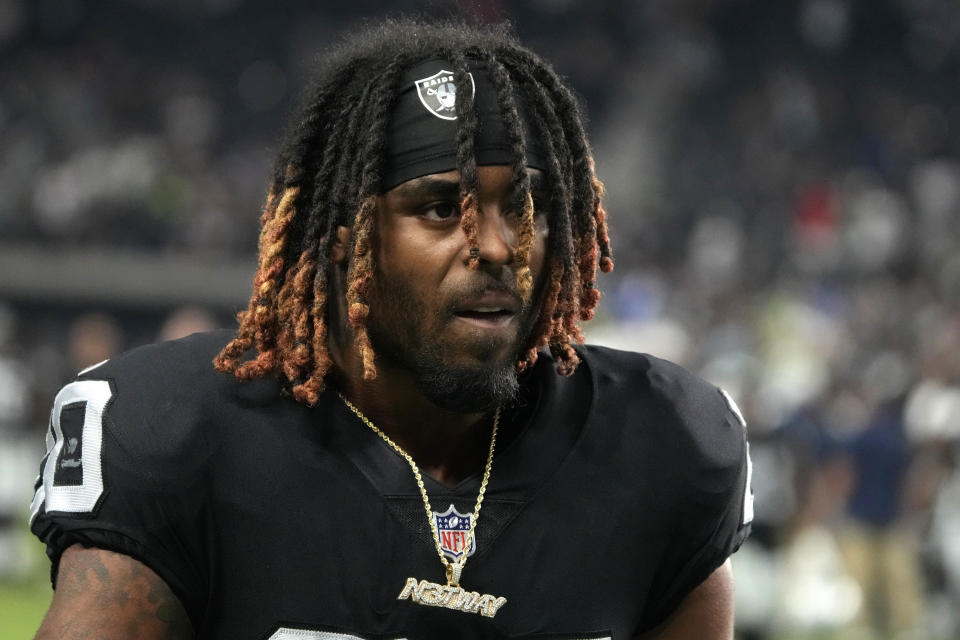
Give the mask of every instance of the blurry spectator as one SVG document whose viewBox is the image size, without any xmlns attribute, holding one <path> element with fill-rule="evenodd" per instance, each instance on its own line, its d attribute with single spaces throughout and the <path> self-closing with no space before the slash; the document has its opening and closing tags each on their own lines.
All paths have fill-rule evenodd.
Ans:
<svg viewBox="0 0 960 640">
<path fill-rule="evenodd" d="M 853 472 L 853 484 L 847 509 L 847 519 L 839 533 L 846 567 L 860 585 L 865 600 L 860 619 L 878 638 L 901 637 L 921 631 L 923 608 L 923 586 L 921 581 L 918 533 L 905 516 L 909 511 L 904 503 L 910 498 L 908 476 L 913 460 L 913 451 L 905 435 L 902 398 L 880 406 L 864 427 L 850 439 L 846 448 Z"/>
<path fill-rule="evenodd" d="M 38 450 L 29 430 L 30 412 L 29 392 L 30 379 L 17 351 L 15 341 L 18 319 L 10 309 L 0 303 L 0 581 L 22 578 L 30 567 L 24 552 L 27 541 L 20 523 L 24 496 L 28 494 L 32 480 L 32 465 L 26 461 Z"/>
<path fill-rule="evenodd" d="M 181 307 L 171 312 L 164 321 L 158 333 L 157 340 L 162 341 L 173 340 L 191 335 L 198 332 L 211 330 L 218 327 L 215 317 L 207 310 L 196 307 Z"/>
<path fill-rule="evenodd" d="M 124 348 L 123 332 L 118 322 L 110 316 L 100 312 L 92 312 L 76 318 L 69 327 L 68 336 L 68 352 L 69 366 L 74 373 L 100 363 L 118 353 Z"/>
</svg>

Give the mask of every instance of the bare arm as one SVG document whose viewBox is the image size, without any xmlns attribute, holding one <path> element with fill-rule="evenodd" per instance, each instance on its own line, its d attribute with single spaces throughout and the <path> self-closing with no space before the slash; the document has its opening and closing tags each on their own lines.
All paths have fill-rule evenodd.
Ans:
<svg viewBox="0 0 960 640">
<path fill-rule="evenodd" d="M 734 627 L 733 602 L 733 579 L 730 561 L 728 560 L 685 597 L 675 612 L 657 628 L 641 636 L 639 640 L 732 640 Z"/>
<path fill-rule="evenodd" d="M 131 557 L 105 550 L 74 545 L 65 551 L 60 562 L 56 589 L 51 606 L 34 640 L 182 640 L 195 638 L 191 623 L 181 603 L 164 581 L 146 566 Z"/>
</svg>

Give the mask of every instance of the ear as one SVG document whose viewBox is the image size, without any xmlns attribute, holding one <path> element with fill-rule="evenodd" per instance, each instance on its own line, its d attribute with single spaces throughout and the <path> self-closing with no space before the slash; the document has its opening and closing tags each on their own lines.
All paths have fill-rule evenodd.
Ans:
<svg viewBox="0 0 960 640">
<path fill-rule="evenodd" d="M 345 226 L 338 226 L 336 232 L 336 237 L 331 248 L 331 259 L 334 264 L 342 264 L 346 262 L 349 251 L 351 235 L 351 229 Z"/>
</svg>

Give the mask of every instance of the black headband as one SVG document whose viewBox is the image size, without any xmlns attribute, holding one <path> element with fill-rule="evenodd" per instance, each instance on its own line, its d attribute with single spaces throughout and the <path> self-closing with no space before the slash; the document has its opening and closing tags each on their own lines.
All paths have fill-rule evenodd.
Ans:
<svg viewBox="0 0 960 640">
<path fill-rule="evenodd" d="M 425 175 L 457 169 L 455 89 L 451 62 L 441 59 L 433 59 L 418 64 L 405 72 L 401 80 L 398 97 L 386 135 L 386 154 L 382 188 L 385 192 L 403 182 Z M 484 64 L 471 62 L 469 75 L 474 89 L 474 107 L 478 119 L 475 152 L 478 165 L 512 164 L 513 156 L 500 111 L 495 88 Z M 546 170 L 546 154 L 535 138 L 529 119 L 530 108 L 525 105 L 521 96 L 517 95 L 517 110 L 522 124 L 527 166 Z"/>
</svg>

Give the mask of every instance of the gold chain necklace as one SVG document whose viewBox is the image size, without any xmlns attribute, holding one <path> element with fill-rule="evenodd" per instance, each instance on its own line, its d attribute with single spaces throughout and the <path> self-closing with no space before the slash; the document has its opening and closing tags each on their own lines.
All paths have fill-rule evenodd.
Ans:
<svg viewBox="0 0 960 640">
<path fill-rule="evenodd" d="M 437 526 L 427 492 L 419 469 L 413 458 L 380 429 L 340 392 L 337 393 L 346 406 L 366 425 L 407 461 L 411 468 L 421 495 L 435 546 L 446 573 L 447 584 L 443 585 L 409 577 L 397 599 L 409 599 L 416 604 L 441 607 L 472 613 L 478 613 L 486 617 L 494 617 L 499 609 L 507 602 L 506 598 L 464 590 L 459 584 L 460 577 L 467 558 L 467 552 L 474 543 L 474 533 L 491 471 L 500 414 L 500 407 L 495 412 L 489 450 L 479 491 L 462 555 L 452 563 L 447 559 L 443 551 Z"/>
</svg>

